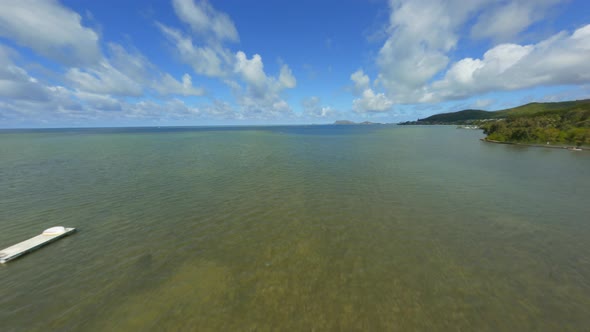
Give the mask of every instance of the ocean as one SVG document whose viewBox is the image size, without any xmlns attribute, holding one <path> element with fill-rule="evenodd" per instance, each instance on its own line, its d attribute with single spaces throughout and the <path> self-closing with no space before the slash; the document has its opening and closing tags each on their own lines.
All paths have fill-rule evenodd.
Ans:
<svg viewBox="0 0 590 332">
<path fill-rule="evenodd" d="M 0 130 L 0 247 L 7 247 L 57 225 L 77 228 L 79 232 L 0 267 L 0 322 L 2 331 L 278 331 L 527 331 L 581 331 L 590 327 L 590 153 L 482 143 L 480 130 L 459 130 L 449 126 L 321 125 L 307 126 Z"/>
</svg>

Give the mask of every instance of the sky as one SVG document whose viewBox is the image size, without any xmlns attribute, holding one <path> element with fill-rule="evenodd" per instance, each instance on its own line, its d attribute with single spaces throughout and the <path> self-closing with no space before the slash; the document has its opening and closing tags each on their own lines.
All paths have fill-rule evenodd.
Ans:
<svg viewBox="0 0 590 332">
<path fill-rule="evenodd" d="M 393 123 L 423 118 L 433 114 L 469 109 L 497 110 L 532 102 L 557 101 L 590 98 L 590 2 L 583 0 L 560 1 L 556 0 L 274 0 L 262 1 L 240 0 L 118 0 L 0 0 L 0 128 L 147 126 L 178 126 L 276 124 L 322 124 L 341 119 Z"/>
</svg>

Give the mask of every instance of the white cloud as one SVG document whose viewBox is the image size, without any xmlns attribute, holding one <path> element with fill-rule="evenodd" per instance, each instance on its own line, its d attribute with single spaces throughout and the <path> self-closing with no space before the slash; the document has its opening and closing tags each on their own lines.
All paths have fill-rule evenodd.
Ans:
<svg viewBox="0 0 590 332">
<path fill-rule="evenodd" d="M 239 41 L 238 33 L 233 22 L 227 14 L 220 12 L 215 9 L 205 0 L 197 1 L 196 3 L 192 0 L 173 0 L 172 2 L 176 14 L 182 21 L 190 25 L 193 32 L 208 37 L 212 35 L 219 40 Z"/>
<path fill-rule="evenodd" d="M 363 91 L 361 98 L 353 99 L 353 110 L 358 113 L 375 112 L 386 112 L 392 110 L 393 102 L 383 93 L 376 93 L 371 89 L 367 89 Z"/>
<path fill-rule="evenodd" d="M 263 93 L 266 88 L 267 81 L 268 79 L 264 71 L 262 59 L 260 55 L 256 54 L 253 55 L 252 59 L 248 59 L 244 52 L 238 51 L 236 54 L 236 59 L 234 67 L 234 71 L 247 83 L 255 88 L 257 93 Z"/>
<path fill-rule="evenodd" d="M 194 120 L 200 118 L 202 111 L 197 107 L 188 105 L 182 100 L 174 98 L 175 99 L 168 100 L 161 102 L 150 100 L 143 100 L 136 103 L 122 103 L 122 110 L 118 115 L 120 118 L 143 121 L 148 120 L 158 123 L 169 121 L 184 120 Z"/>
<path fill-rule="evenodd" d="M 449 53 L 456 48 L 459 38 L 457 31 L 473 14 L 495 0 L 474 0 L 470 1 L 456 0 L 441 1 L 437 0 L 389 0 L 391 12 L 386 33 L 388 37 L 377 55 L 376 62 L 379 71 L 375 84 L 384 89 L 385 96 L 378 98 L 382 101 L 393 100 L 397 103 L 411 103 L 422 100 L 424 93 L 423 88 L 433 77 L 446 68 L 449 62 Z M 381 93 L 372 93 L 377 97 Z M 370 96 L 371 92 L 364 95 Z"/>
<path fill-rule="evenodd" d="M 297 81 L 288 65 L 282 65 L 281 68 L 279 77 L 279 81 L 282 87 L 287 88 L 295 88 L 296 86 Z"/>
<path fill-rule="evenodd" d="M 207 116 L 218 119 L 236 119 L 240 120 L 244 118 L 241 113 L 235 112 L 232 106 L 228 102 L 217 100 L 216 99 L 213 103 L 204 107 L 203 111 Z"/>
<path fill-rule="evenodd" d="M 90 109 L 94 110 L 107 111 L 122 111 L 122 102 L 112 97 L 107 95 L 91 93 L 83 92 L 78 91 L 73 94 L 86 106 Z"/>
<path fill-rule="evenodd" d="M 464 85 L 476 84 L 474 74 L 482 71 L 492 73 L 495 75 L 504 73 L 529 54 L 533 50 L 533 46 L 523 46 L 512 44 L 502 44 L 486 52 L 483 60 L 469 58 L 463 59 L 452 65 L 446 74 L 446 83 L 443 81 L 436 82 L 435 85 L 442 86 L 451 82 L 455 82 Z M 511 84 L 514 82 L 505 82 L 505 84 Z"/>
<path fill-rule="evenodd" d="M 362 94 L 362 92 L 370 87 L 370 80 L 368 76 L 362 71 L 364 70 L 359 69 L 351 75 L 350 79 L 354 82 L 354 92 L 357 94 Z"/>
<path fill-rule="evenodd" d="M 77 97 L 68 89 L 62 86 L 51 86 L 30 76 L 24 69 L 15 65 L 10 58 L 4 57 L 8 53 L 12 53 L 12 56 L 16 56 L 16 53 L 5 47 L 0 46 L 0 112 L 5 119 L 2 125 L 6 125 L 10 123 L 27 123 L 48 121 L 54 119 L 70 119 L 81 118 L 89 114 L 79 114 L 84 108 Z"/>
<path fill-rule="evenodd" d="M 338 114 L 332 107 L 322 105 L 320 98 L 316 96 L 312 96 L 302 101 L 303 111 L 303 117 L 320 118 L 332 118 Z"/>
<path fill-rule="evenodd" d="M 138 97 L 146 94 L 152 89 L 161 95 L 169 95 L 198 96 L 204 94 L 204 90 L 193 86 L 191 76 L 187 74 L 184 75 L 181 83 L 169 74 L 161 71 L 139 52 L 131 53 L 120 45 L 111 43 L 109 47 L 109 58 L 104 58 L 99 65 L 83 68 L 71 68 L 66 72 L 65 77 L 71 87 L 77 90 L 90 93 L 120 96 L 129 96 Z"/>
<path fill-rule="evenodd" d="M 230 64 L 233 62 L 231 58 L 231 53 L 226 49 L 217 44 L 213 44 L 204 46 L 197 46 L 193 44 L 193 40 L 179 31 L 159 23 L 157 25 L 163 33 L 175 46 L 179 56 L 182 61 L 192 66 L 195 73 L 211 77 L 223 77 L 227 75 L 229 70 Z"/>
<path fill-rule="evenodd" d="M 140 96 L 144 93 L 141 85 L 114 67 L 106 60 L 102 60 L 98 66 L 84 69 L 72 68 L 67 71 L 65 77 L 72 86 L 79 90 L 92 93 L 107 94 L 111 94 L 123 96 Z"/>
<path fill-rule="evenodd" d="M 490 38 L 496 41 L 507 41 L 524 31 L 528 26 L 544 18 L 546 11 L 554 5 L 558 4 L 560 0 L 521 0 L 515 1 L 500 2 L 484 11 L 479 17 L 477 22 L 472 28 L 471 33 L 474 38 Z"/>
<path fill-rule="evenodd" d="M 35 78 L 30 76 L 25 69 L 18 66 L 13 62 L 12 58 L 16 57 L 16 53 L 11 49 L 0 44 L 0 98 L 5 98 L 23 100 L 45 101 L 49 99 L 50 91 Z"/>
<path fill-rule="evenodd" d="M 391 12 L 387 32 L 387 37 L 376 58 L 378 74 L 373 85 L 362 71 L 355 72 L 351 78 L 355 83 L 355 93 L 362 96 L 354 101 L 353 106 L 357 111 L 373 108 L 384 108 L 391 102 L 402 104 L 433 102 L 466 97 L 496 89 L 503 90 L 518 89 L 541 85 L 588 83 L 586 66 L 581 59 L 590 57 L 584 48 L 586 41 L 583 30 L 576 33 L 581 36 L 575 41 L 573 36 L 567 40 L 562 34 L 533 45 L 521 45 L 514 43 L 500 44 L 489 50 L 482 59 L 466 58 L 449 65 L 451 55 L 458 45 L 460 30 L 471 29 L 473 38 L 490 38 L 495 41 L 513 38 L 544 17 L 547 11 L 557 4 L 559 0 L 475 0 L 471 1 L 455 0 L 389 0 Z M 573 70 L 577 65 L 578 71 Z"/>
<path fill-rule="evenodd" d="M 98 33 L 81 25 L 81 16 L 53 0 L 20 0 L 18 1 L 2 1 L 0 13 L 0 36 L 13 40 L 20 45 L 30 48 L 41 55 L 66 65 L 87 65 L 97 63 L 101 58 L 101 52 L 98 43 L 99 38 Z"/>
<path fill-rule="evenodd" d="M 166 73 L 162 77 L 159 81 L 155 82 L 154 89 L 161 94 L 166 95 L 198 96 L 204 95 L 204 88 L 197 88 L 192 85 L 192 79 L 189 74 L 185 73 L 182 78 L 182 83 L 173 78 L 170 74 Z"/>
<path fill-rule="evenodd" d="M 286 101 L 283 100 L 281 96 L 283 91 L 288 88 L 292 88 L 296 86 L 296 79 L 287 65 L 282 66 L 278 78 L 273 76 L 269 76 L 265 73 L 262 59 L 260 55 L 254 54 L 250 60 L 243 51 L 238 51 L 235 56 L 234 71 L 237 76 L 246 84 L 244 88 L 240 83 L 233 81 L 225 82 L 232 88 L 237 103 L 240 107 L 239 111 L 243 117 L 262 119 L 275 118 L 281 116 L 292 116 L 292 110 Z"/>
<path fill-rule="evenodd" d="M 201 115 L 199 109 L 185 104 L 178 99 L 166 100 L 159 102 L 145 102 L 131 103 L 120 97 L 133 93 L 146 95 L 152 88 L 162 95 L 202 95 L 202 89 L 193 87 L 190 75 L 184 73 L 181 83 L 167 73 L 163 73 L 156 68 L 140 54 L 131 54 L 116 45 L 110 45 L 118 54 L 111 54 L 110 62 L 103 58 L 102 66 L 82 69 L 72 68 L 65 73 L 71 79 L 66 86 L 50 85 L 33 77 L 24 69 L 15 64 L 15 59 L 20 60 L 17 52 L 0 44 L 0 117 L 3 125 L 15 124 L 70 125 L 80 126 L 91 125 L 97 121 L 120 121 L 124 119 L 170 120 L 193 119 Z"/>
<path fill-rule="evenodd" d="M 422 86 L 437 73 L 446 67 L 448 60 L 447 53 L 456 46 L 458 39 L 455 30 L 466 18 L 468 12 L 474 8 L 470 1 L 459 6 L 458 1 L 418 0 L 410 1 L 390 0 L 391 12 L 388 31 L 389 37 L 380 50 L 377 58 L 377 62 L 380 72 L 378 81 L 387 89 L 390 94 L 402 94 Z"/>
<path fill-rule="evenodd" d="M 74 92 L 67 88 L 63 86 L 50 86 L 46 87 L 51 91 L 51 99 L 49 104 L 39 106 L 46 112 L 52 108 L 52 107 L 58 111 L 62 113 L 78 112 L 82 111 L 84 107 L 76 97 Z"/>
<path fill-rule="evenodd" d="M 281 98 L 280 90 L 267 90 L 267 92 L 262 94 L 254 92 L 249 85 L 245 90 L 241 88 L 234 90 L 234 94 L 238 107 L 236 116 L 237 118 L 260 119 L 272 119 L 290 117 L 293 115 L 293 111 L 286 101 Z"/>
<path fill-rule="evenodd" d="M 148 60 L 145 56 L 135 49 L 128 50 L 121 45 L 114 43 L 109 43 L 108 46 L 109 55 L 108 59 L 110 64 L 132 80 L 138 82 L 145 81 L 153 72 L 159 72 L 159 69 Z"/>
<path fill-rule="evenodd" d="M 109 43 L 110 55 L 110 61 L 119 71 L 145 89 L 152 88 L 161 95 L 199 96 L 204 94 L 204 89 L 200 88 L 194 87 L 192 83 L 192 77 L 186 73 L 182 76 L 182 81 L 178 81 L 171 75 L 160 70 L 139 52 L 131 53 L 118 44 Z"/>
<path fill-rule="evenodd" d="M 482 59 L 467 58 L 454 63 L 442 79 L 434 82 L 428 89 L 431 93 L 431 101 L 461 98 L 484 92 L 499 90 L 512 90 L 544 85 L 580 84 L 590 82 L 590 25 L 587 25 L 570 34 L 563 32 L 551 37 L 536 44 L 527 45 L 503 44 L 496 46 L 485 53 Z"/>
<path fill-rule="evenodd" d="M 48 91 L 35 80 L 27 75 L 27 72 L 18 67 L 10 67 L 12 68 L 7 68 L 0 73 L 0 97 L 15 99 L 43 101 L 48 99 Z M 11 77 L 3 76 L 8 73 Z"/>
<path fill-rule="evenodd" d="M 181 61 L 190 65 L 197 75 L 185 73 L 178 76 L 162 71 L 139 51 L 131 46 L 124 47 L 114 43 L 105 43 L 104 54 L 100 50 L 100 38 L 96 32 L 82 25 L 81 16 L 53 0 L 41 1 L 24 0 L 12 3 L 0 12 L 0 37 L 6 37 L 23 46 L 31 48 L 43 57 L 53 59 L 64 66 L 53 69 L 46 68 L 38 64 L 30 64 L 50 79 L 51 85 L 37 80 L 10 59 L 19 54 L 13 50 L 10 57 L 0 52 L 0 105 L 13 114 L 33 112 L 28 115 L 45 113 L 44 118 L 65 118 L 94 120 L 99 119 L 159 119 L 179 119 L 200 116 L 228 119 L 252 118 L 267 119 L 292 115 L 292 110 L 283 96 L 286 89 L 295 88 L 297 81 L 288 65 L 282 64 L 275 76 L 265 73 L 262 57 L 256 53 L 249 59 L 243 51 L 233 52 L 222 44 L 228 41 L 238 41 L 239 37 L 234 25 L 228 15 L 215 9 L 206 1 L 175 0 L 172 5 L 181 21 L 189 25 L 193 38 L 186 33 L 159 23 L 155 23 L 163 34 L 174 46 Z M 125 97 L 140 97 L 199 96 L 204 94 L 204 89 L 193 85 L 200 75 L 219 79 L 231 88 L 235 99 L 235 104 L 218 101 L 200 108 L 187 105 L 181 99 L 132 103 Z M 35 32 L 35 25 L 44 31 Z M 193 43 L 194 38 L 199 40 L 200 45 Z M 49 18 L 43 18 L 46 14 L 54 15 Z M 18 20 L 25 22 L 19 26 Z"/>
<path fill-rule="evenodd" d="M 235 56 L 234 71 L 246 84 L 252 93 L 259 95 L 267 93 L 276 94 L 285 89 L 295 88 L 297 81 L 288 65 L 282 65 L 279 74 L 279 78 L 269 76 L 265 73 L 262 58 L 259 54 L 254 54 L 250 60 L 243 51 L 238 51 Z"/>
<path fill-rule="evenodd" d="M 394 102 L 383 93 L 375 93 L 373 89 L 370 86 L 370 80 L 369 76 L 365 74 L 363 70 L 359 69 L 350 76 L 350 78 L 354 83 L 354 94 L 361 97 L 353 100 L 353 110 L 358 113 L 375 112 L 386 112 L 391 110 Z"/>
<path fill-rule="evenodd" d="M 200 88 L 193 87 L 191 75 L 185 75 L 182 82 L 175 80 L 170 74 L 162 72 L 137 50 L 131 53 L 120 45 L 112 43 L 107 45 L 108 55 L 103 55 L 99 46 L 99 37 L 96 32 L 82 25 L 80 15 L 52 0 L 43 1 L 23 0 L 3 3 L 0 12 L 0 36 L 8 38 L 21 45 L 32 49 L 42 56 L 52 59 L 64 65 L 65 74 L 56 80 L 67 87 L 61 87 L 59 100 L 48 94 L 54 94 L 56 87 L 42 85 L 25 71 L 7 60 L 6 52 L 0 52 L 4 62 L 1 66 L 0 73 L 3 77 L 0 81 L 0 96 L 32 102 L 36 100 L 52 101 L 59 110 L 67 98 L 84 101 L 98 109 L 116 109 L 114 97 L 130 96 L 138 97 L 154 91 L 162 95 L 202 95 L 204 91 Z M 71 91 L 67 95 L 62 91 Z M 50 72 L 44 68 L 45 73 Z"/>
<path fill-rule="evenodd" d="M 238 33 L 230 17 L 226 14 L 215 9 L 206 1 L 180 0 L 174 0 L 173 4 L 177 16 L 191 27 L 192 32 L 199 38 L 201 45 L 196 45 L 191 37 L 180 31 L 160 23 L 156 23 L 160 30 L 174 46 L 180 59 L 191 66 L 196 74 L 203 75 L 221 80 L 230 88 L 235 99 L 235 109 L 226 103 L 217 102 L 205 109 L 205 113 L 224 118 L 231 114 L 235 118 L 245 118 L 268 119 L 292 114 L 291 108 L 283 98 L 284 90 L 296 87 L 297 81 L 288 65 L 283 64 L 277 76 L 268 75 L 265 71 L 261 54 L 254 54 L 250 59 L 243 50 L 234 52 L 222 44 L 226 41 L 239 41 Z"/>
<path fill-rule="evenodd" d="M 199 108 L 187 105 L 184 101 L 175 98 L 165 103 L 165 111 L 163 115 L 166 116 L 179 118 L 194 117 L 200 115 L 201 112 Z"/>
</svg>

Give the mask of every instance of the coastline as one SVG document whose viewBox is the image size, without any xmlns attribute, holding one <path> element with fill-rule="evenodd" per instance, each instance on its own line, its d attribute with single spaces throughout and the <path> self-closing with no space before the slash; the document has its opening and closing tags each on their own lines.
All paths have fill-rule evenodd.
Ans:
<svg viewBox="0 0 590 332">
<path fill-rule="evenodd" d="M 502 144 L 511 145 L 515 145 L 531 147 L 549 148 L 556 149 L 564 149 L 571 150 L 574 148 L 578 148 L 578 149 L 590 151 L 590 147 L 585 147 L 583 146 L 579 147 L 563 145 L 558 145 L 536 144 L 521 143 L 513 142 L 508 142 L 486 139 L 488 138 L 480 138 L 481 141 L 489 143 Z"/>
</svg>

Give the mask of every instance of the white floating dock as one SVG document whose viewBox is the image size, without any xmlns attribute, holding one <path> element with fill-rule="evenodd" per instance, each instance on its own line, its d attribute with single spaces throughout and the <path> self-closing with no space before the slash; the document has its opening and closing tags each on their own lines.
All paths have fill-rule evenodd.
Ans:
<svg viewBox="0 0 590 332">
<path fill-rule="evenodd" d="M 0 251 L 0 263 L 5 263 L 16 258 L 39 248 L 45 245 L 75 232 L 76 228 L 67 228 L 60 226 L 56 226 L 46 230 L 41 234 Z"/>
</svg>

